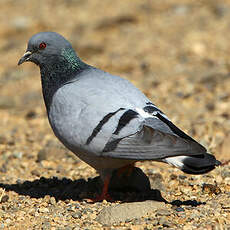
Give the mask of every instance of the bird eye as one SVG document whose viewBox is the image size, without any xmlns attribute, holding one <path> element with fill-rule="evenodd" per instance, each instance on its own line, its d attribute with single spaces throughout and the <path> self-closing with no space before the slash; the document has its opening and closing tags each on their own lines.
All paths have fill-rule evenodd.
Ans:
<svg viewBox="0 0 230 230">
<path fill-rule="evenodd" d="M 42 42 L 41 44 L 40 42 L 39 49 L 41 49 L 41 50 L 46 48 L 46 43 Z"/>
</svg>

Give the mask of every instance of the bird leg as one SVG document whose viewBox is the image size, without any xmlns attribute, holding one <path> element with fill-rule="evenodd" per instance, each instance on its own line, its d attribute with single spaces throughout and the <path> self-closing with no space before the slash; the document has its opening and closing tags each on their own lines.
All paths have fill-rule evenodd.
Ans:
<svg viewBox="0 0 230 230">
<path fill-rule="evenodd" d="M 92 199 L 93 202 L 97 202 L 105 200 L 109 201 L 113 201 L 113 200 L 109 194 L 108 191 L 110 181 L 111 177 L 111 176 L 109 173 L 105 178 L 103 188 L 101 194 L 99 195 L 94 199 Z M 120 177 L 124 174 L 128 177 L 132 174 L 135 164 L 136 163 L 130 163 L 132 164 L 125 165 L 125 166 L 118 169 L 117 172 L 117 176 Z"/>
<path fill-rule="evenodd" d="M 102 200 L 112 201 L 113 199 L 111 197 L 108 193 L 109 184 L 111 176 L 109 175 L 107 175 L 104 181 L 103 190 L 102 188 L 102 193 L 99 195 L 94 199 L 92 200 L 95 202 L 104 201 Z"/>
<path fill-rule="evenodd" d="M 117 174 L 118 178 L 119 177 L 123 176 L 121 175 L 124 174 L 129 177 L 132 173 L 135 166 L 135 163 L 131 163 L 131 164 L 126 165 L 123 167 L 118 169 Z"/>
</svg>

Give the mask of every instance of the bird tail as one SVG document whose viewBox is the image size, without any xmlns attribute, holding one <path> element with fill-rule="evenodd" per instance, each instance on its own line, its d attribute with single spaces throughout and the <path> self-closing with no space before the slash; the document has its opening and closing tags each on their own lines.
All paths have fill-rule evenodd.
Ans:
<svg viewBox="0 0 230 230">
<path fill-rule="evenodd" d="M 217 160 L 216 159 L 214 156 L 208 153 L 202 153 L 202 154 L 190 156 L 180 156 L 165 158 L 164 161 L 165 162 L 167 163 L 175 166 L 184 172 L 188 174 L 203 174 L 208 172 L 212 170 L 217 166 L 221 164 L 221 162 Z"/>
</svg>

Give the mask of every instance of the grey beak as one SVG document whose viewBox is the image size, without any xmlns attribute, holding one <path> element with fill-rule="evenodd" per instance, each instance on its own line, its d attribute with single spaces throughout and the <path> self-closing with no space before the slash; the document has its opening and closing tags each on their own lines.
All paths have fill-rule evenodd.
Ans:
<svg viewBox="0 0 230 230">
<path fill-rule="evenodd" d="M 29 58 L 32 53 L 31 51 L 27 51 L 20 59 L 18 63 L 18 65 L 21 65 L 23 63 L 30 60 L 29 59 Z"/>
</svg>

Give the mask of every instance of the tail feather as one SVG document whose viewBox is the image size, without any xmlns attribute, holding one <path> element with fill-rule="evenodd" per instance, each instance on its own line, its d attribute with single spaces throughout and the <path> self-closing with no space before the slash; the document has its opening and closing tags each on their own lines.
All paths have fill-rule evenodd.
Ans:
<svg viewBox="0 0 230 230">
<path fill-rule="evenodd" d="M 177 167 L 184 172 L 190 174 L 203 174 L 208 172 L 212 170 L 217 166 L 221 164 L 213 155 L 206 153 L 202 153 L 202 154 L 190 156 L 182 156 L 166 158 L 164 161 L 167 163 L 168 163 Z"/>
</svg>

